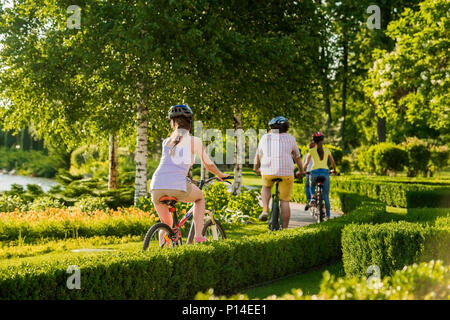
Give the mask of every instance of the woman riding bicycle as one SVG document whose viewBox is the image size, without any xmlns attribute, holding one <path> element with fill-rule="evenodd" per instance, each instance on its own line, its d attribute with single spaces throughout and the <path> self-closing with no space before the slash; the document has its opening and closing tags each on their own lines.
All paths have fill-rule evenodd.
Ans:
<svg viewBox="0 0 450 320">
<path fill-rule="evenodd" d="M 310 175 L 311 191 L 311 195 L 313 195 L 311 201 L 311 206 L 315 201 L 314 193 L 315 195 L 316 178 L 320 176 L 326 177 L 323 185 L 324 199 L 326 210 L 326 216 L 325 220 L 328 220 L 330 217 L 330 208 L 329 193 L 330 185 L 328 165 L 328 161 L 329 159 L 333 168 L 331 174 L 336 174 L 336 165 L 333 157 L 331 153 L 328 148 L 323 147 L 324 136 L 321 132 L 317 132 L 313 134 L 313 140 L 316 146 L 310 149 L 308 156 L 304 165 L 305 172 L 312 157 L 313 164 Z"/>
<path fill-rule="evenodd" d="M 191 136 L 189 132 L 191 128 L 193 115 L 191 108 L 186 105 L 175 105 L 170 108 L 168 117 L 173 131 L 169 138 L 163 141 L 162 157 L 159 165 L 153 175 L 150 186 L 153 203 L 161 221 L 172 227 L 173 225 L 173 218 L 169 210 L 168 206 L 160 202 L 161 197 L 168 196 L 176 198 L 178 201 L 194 203 L 194 214 L 195 238 L 196 242 L 203 242 L 207 239 L 202 237 L 203 223 L 204 225 L 205 202 L 202 191 L 187 178 L 187 174 L 195 159 L 195 155 L 199 156 L 204 165 L 207 170 L 221 179 L 229 176 L 220 171 L 207 155 L 200 139 L 201 138 Z"/>
</svg>

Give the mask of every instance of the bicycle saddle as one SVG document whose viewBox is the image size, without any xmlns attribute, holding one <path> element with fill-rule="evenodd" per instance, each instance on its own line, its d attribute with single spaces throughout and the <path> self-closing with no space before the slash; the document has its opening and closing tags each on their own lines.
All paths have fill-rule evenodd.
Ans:
<svg viewBox="0 0 450 320">
<path fill-rule="evenodd" d="M 276 182 L 280 182 L 283 180 L 279 178 L 275 178 L 270 181 Z"/>
<path fill-rule="evenodd" d="M 326 177 L 324 176 L 320 176 L 316 177 L 316 182 L 319 183 L 324 183 L 326 181 Z"/>
<path fill-rule="evenodd" d="M 175 205 L 177 202 L 178 201 L 177 198 L 168 196 L 163 196 L 159 199 L 159 203 L 160 202 L 169 206 L 175 206 Z"/>
</svg>

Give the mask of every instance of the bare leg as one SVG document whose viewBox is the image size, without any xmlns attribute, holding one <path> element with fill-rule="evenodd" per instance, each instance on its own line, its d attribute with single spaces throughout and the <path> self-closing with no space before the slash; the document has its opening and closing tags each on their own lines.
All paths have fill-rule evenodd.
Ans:
<svg viewBox="0 0 450 320">
<path fill-rule="evenodd" d="M 280 200 L 281 206 L 281 212 L 282 224 L 282 228 L 284 229 L 288 228 L 289 223 L 290 219 L 290 203 L 291 202 L 287 201 Z"/>
<path fill-rule="evenodd" d="M 261 195 L 262 202 L 263 206 L 263 212 L 268 212 L 269 205 L 271 194 L 271 187 L 266 186 L 262 186 Z"/>
<path fill-rule="evenodd" d="M 172 228 L 173 222 L 173 217 L 169 210 L 168 206 L 164 204 L 154 204 L 158 215 L 161 221 L 162 222 L 168 225 Z M 163 237 L 165 232 L 159 232 L 159 241 L 160 247 L 165 241 Z"/>
<path fill-rule="evenodd" d="M 186 199 L 183 199 L 183 202 L 194 202 L 194 210 L 193 215 L 195 231 L 195 237 L 202 237 L 202 233 L 204 224 L 205 202 L 202 191 L 196 186 L 192 184 L 192 191 Z"/>
</svg>

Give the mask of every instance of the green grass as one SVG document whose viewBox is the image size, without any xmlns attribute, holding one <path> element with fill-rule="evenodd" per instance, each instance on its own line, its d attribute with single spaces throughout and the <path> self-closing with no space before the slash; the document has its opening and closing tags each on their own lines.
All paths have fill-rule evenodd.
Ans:
<svg viewBox="0 0 450 320">
<path fill-rule="evenodd" d="M 251 288 L 244 291 L 243 293 L 248 295 L 250 299 L 263 299 L 273 295 L 279 296 L 290 293 L 294 289 L 302 289 L 304 295 L 311 295 L 319 293 L 323 273 L 327 270 L 333 275 L 340 277 L 345 276 L 345 273 L 342 262 L 339 262 L 331 265 L 321 267 L 321 268 L 297 275 L 288 277 L 271 283 Z"/>
</svg>

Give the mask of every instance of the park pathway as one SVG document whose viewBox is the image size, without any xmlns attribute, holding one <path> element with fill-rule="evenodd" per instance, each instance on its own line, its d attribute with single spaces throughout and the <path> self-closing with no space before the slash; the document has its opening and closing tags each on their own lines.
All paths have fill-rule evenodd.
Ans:
<svg viewBox="0 0 450 320">
<path fill-rule="evenodd" d="M 304 204 L 296 203 L 291 202 L 290 207 L 291 205 L 291 216 L 289 226 L 289 228 L 295 228 L 305 226 L 316 222 L 312 216 L 310 215 L 310 211 L 305 211 L 304 208 Z M 331 214 L 331 218 L 335 218 L 341 216 L 341 214 L 332 211 Z"/>
</svg>

